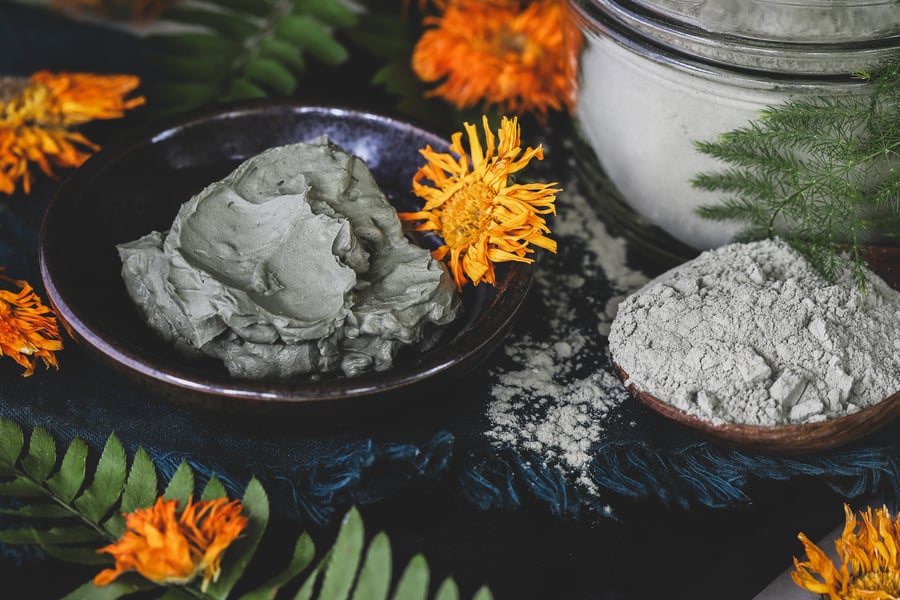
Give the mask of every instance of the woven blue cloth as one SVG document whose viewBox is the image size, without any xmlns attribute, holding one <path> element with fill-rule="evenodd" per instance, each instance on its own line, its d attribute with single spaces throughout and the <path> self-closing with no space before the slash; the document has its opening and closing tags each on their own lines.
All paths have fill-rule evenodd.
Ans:
<svg viewBox="0 0 900 600">
<path fill-rule="evenodd" d="M 99 364 L 68 338 L 57 371 L 39 369 L 32 378 L 20 378 L 21 368 L 8 359 L 0 361 L 0 417 L 19 423 L 26 432 L 37 425 L 48 430 L 62 447 L 78 436 L 97 454 L 113 432 L 131 456 L 141 446 L 150 453 L 165 478 L 186 460 L 202 478 L 216 475 L 237 496 L 251 476 L 259 478 L 269 494 L 275 512 L 299 522 L 327 523 L 351 504 L 379 502 L 407 486 L 432 481 L 451 482 L 461 496 L 477 507 L 514 510 L 525 504 L 539 504 L 561 517 L 574 518 L 586 512 L 614 517 L 616 505 L 637 499 L 658 501 L 662 506 L 726 508 L 753 503 L 753 481 L 817 477 L 849 498 L 880 491 L 894 497 L 900 490 L 898 424 L 893 424 L 849 446 L 805 456 L 783 457 L 742 453 L 706 442 L 633 401 L 622 401 L 602 417 L 612 423 L 588 450 L 590 461 L 576 472 L 556 454 L 497 440 L 485 411 L 500 375 L 509 371 L 509 357 L 501 350 L 477 371 L 450 389 L 435 392 L 448 407 L 459 398 L 481 399 L 431 417 L 375 419 L 342 428 L 267 427 L 215 418 L 167 403 Z M 106 71 L 136 71 L 140 62 L 139 40 L 126 34 L 87 24 L 75 24 L 40 11 L 10 6 L 0 7 L 0 74 L 25 74 L 40 68 Z M 37 243 L 41 217 L 57 183 L 43 178 L 30 196 L 0 197 L 0 262 L 10 277 L 29 280 L 45 299 L 38 268 Z M 592 358 L 567 376 L 585 378 L 591 371 L 611 373 L 604 337 L 598 331 L 597 308 L 621 291 L 601 274 L 577 291 L 578 334 L 586 341 L 578 356 Z M 551 298 L 563 293 L 539 277 L 508 342 L 540 348 L 546 339 Z M 562 275 L 581 276 L 585 257 L 598 257 L 591 238 L 578 231 L 558 234 L 559 254 L 543 256 L 538 268 Z M 547 141 L 548 173 L 569 172 L 566 147 L 550 134 Z M 590 209 L 561 193 L 557 211 L 588 221 L 598 216 L 576 213 Z M 557 399 L 540 398 L 543 407 Z"/>
</svg>

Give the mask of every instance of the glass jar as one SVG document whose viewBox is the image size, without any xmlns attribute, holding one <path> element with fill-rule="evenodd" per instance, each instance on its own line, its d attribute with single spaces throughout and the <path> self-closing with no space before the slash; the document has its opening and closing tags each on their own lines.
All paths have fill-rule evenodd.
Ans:
<svg viewBox="0 0 900 600">
<path fill-rule="evenodd" d="M 643 243 L 682 255 L 728 243 L 738 228 L 699 218 L 694 212 L 699 205 L 717 203 L 722 197 L 693 187 L 689 181 L 699 173 L 720 170 L 724 165 L 694 149 L 695 141 L 714 141 L 719 134 L 747 125 L 757 118 L 760 110 L 803 95 L 867 94 L 869 87 L 852 74 L 895 56 L 900 46 L 900 8 L 894 0 L 800 0 L 777 2 L 762 0 L 568 0 L 583 37 L 578 66 L 578 97 L 574 115 L 580 138 L 588 146 L 608 188 L 596 196 L 607 214 L 624 222 L 624 226 Z"/>
</svg>

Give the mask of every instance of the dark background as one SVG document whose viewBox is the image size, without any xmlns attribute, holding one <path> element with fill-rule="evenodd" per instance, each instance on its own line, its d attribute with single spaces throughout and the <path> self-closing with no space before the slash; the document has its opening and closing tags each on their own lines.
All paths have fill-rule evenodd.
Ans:
<svg viewBox="0 0 900 600">
<path fill-rule="evenodd" d="M 752 481 L 752 504 L 739 509 L 667 508 L 654 501 L 628 503 L 615 520 L 588 514 L 577 517 L 556 517 L 543 505 L 527 502 L 518 510 L 480 510 L 464 500 L 450 481 L 421 481 L 407 486 L 391 498 L 360 507 L 368 533 L 386 530 L 395 550 L 396 570 L 415 553 L 423 553 L 429 561 L 435 585 L 446 576 L 455 577 L 465 598 L 483 584 L 489 585 L 496 598 L 634 599 L 653 598 L 718 599 L 750 599 L 791 564 L 792 556 L 803 556 L 796 534 L 802 531 L 815 541 L 833 529 L 842 520 L 842 497 L 815 478 L 797 478 L 789 482 Z M 132 36 L 54 16 L 40 10 L 9 3 L 0 5 L 0 74 L 26 75 L 40 68 L 134 73 L 144 59 Z M 4 589 L 21 589 L 29 592 L 0 593 L 0 597 L 59 598 L 96 574 L 96 569 L 49 561 L 18 563 L 9 557 L 0 561 Z M 323 72 L 316 87 L 302 90 L 297 98 L 313 103 L 355 104 L 387 113 L 392 110 L 390 97 L 377 90 L 361 95 L 348 89 L 349 74 L 354 68 L 366 73 L 372 66 L 364 58 L 338 71 Z M 268 532 L 273 547 L 288 548 L 300 527 L 286 521 Z M 52 188 L 39 186 L 33 197 L 15 208 L 35 220 Z M 308 528 L 320 547 L 327 547 L 334 538 L 335 525 Z M 113 124 L 96 124 L 92 133 L 99 141 L 112 134 Z M 2 377 L 17 377 L 18 370 L 3 360 Z M 83 360 L 76 349 L 67 349 L 69 364 Z M 271 556 L 272 569 L 286 555 Z"/>
</svg>

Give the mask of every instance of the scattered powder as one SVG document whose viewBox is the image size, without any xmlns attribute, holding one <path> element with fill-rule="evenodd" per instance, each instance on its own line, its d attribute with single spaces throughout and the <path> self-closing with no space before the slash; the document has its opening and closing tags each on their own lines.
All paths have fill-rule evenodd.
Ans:
<svg viewBox="0 0 900 600">
<path fill-rule="evenodd" d="M 744 244 L 732 244 L 707 252 L 657 278 L 622 303 L 610 330 L 609 345 L 613 358 L 628 374 L 630 383 L 672 405 L 715 424 L 732 423 L 769 426 L 819 421 L 849 414 L 872 405 L 900 390 L 900 294 L 872 273 L 865 294 L 847 277 L 831 284 L 823 280 L 802 256 L 778 239 Z"/>
<path fill-rule="evenodd" d="M 602 441 L 604 433 L 615 419 L 614 410 L 629 396 L 611 369 L 605 340 L 619 300 L 646 283 L 648 277 L 626 266 L 626 241 L 611 237 L 574 182 L 557 199 L 558 215 L 552 225 L 553 235 L 559 242 L 559 255 L 542 257 L 531 293 L 537 309 L 535 322 L 526 324 L 511 335 L 505 349 L 507 361 L 492 370 L 492 397 L 486 412 L 490 425 L 487 435 L 495 444 L 530 450 L 539 454 L 547 465 L 554 465 L 587 490 L 596 489 L 588 474 L 592 445 Z"/>
</svg>

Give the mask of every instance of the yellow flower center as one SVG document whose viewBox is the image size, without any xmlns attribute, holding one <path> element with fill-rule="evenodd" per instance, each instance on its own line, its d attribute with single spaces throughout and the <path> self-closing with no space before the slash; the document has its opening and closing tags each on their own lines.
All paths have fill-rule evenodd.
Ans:
<svg viewBox="0 0 900 600">
<path fill-rule="evenodd" d="M 495 44 L 495 48 L 499 51 L 498 55 L 502 56 L 507 53 L 519 55 L 523 54 L 528 40 L 523 34 L 511 31 L 507 28 L 502 28 L 498 33 L 494 40 Z"/>
<path fill-rule="evenodd" d="M 489 186 L 481 182 L 474 182 L 465 185 L 452 194 L 445 204 L 441 216 L 443 227 L 444 242 L 451 248 L 462 248 L 475 244 L 485 229 L 491 218 L 490 209 L 496 194 Z"/>
<path fill-rule="evenodd" d="M 851 593 L 850 600 L 874 598 L 885 600 L 900 597 L 900 572 L 893 570 L 886 571 L 872 571 L 861 575 L 852 581 L 850 584 Z M 873 596 L 873 592 L 880 592 L 881 595 Z"/>
</svg>

